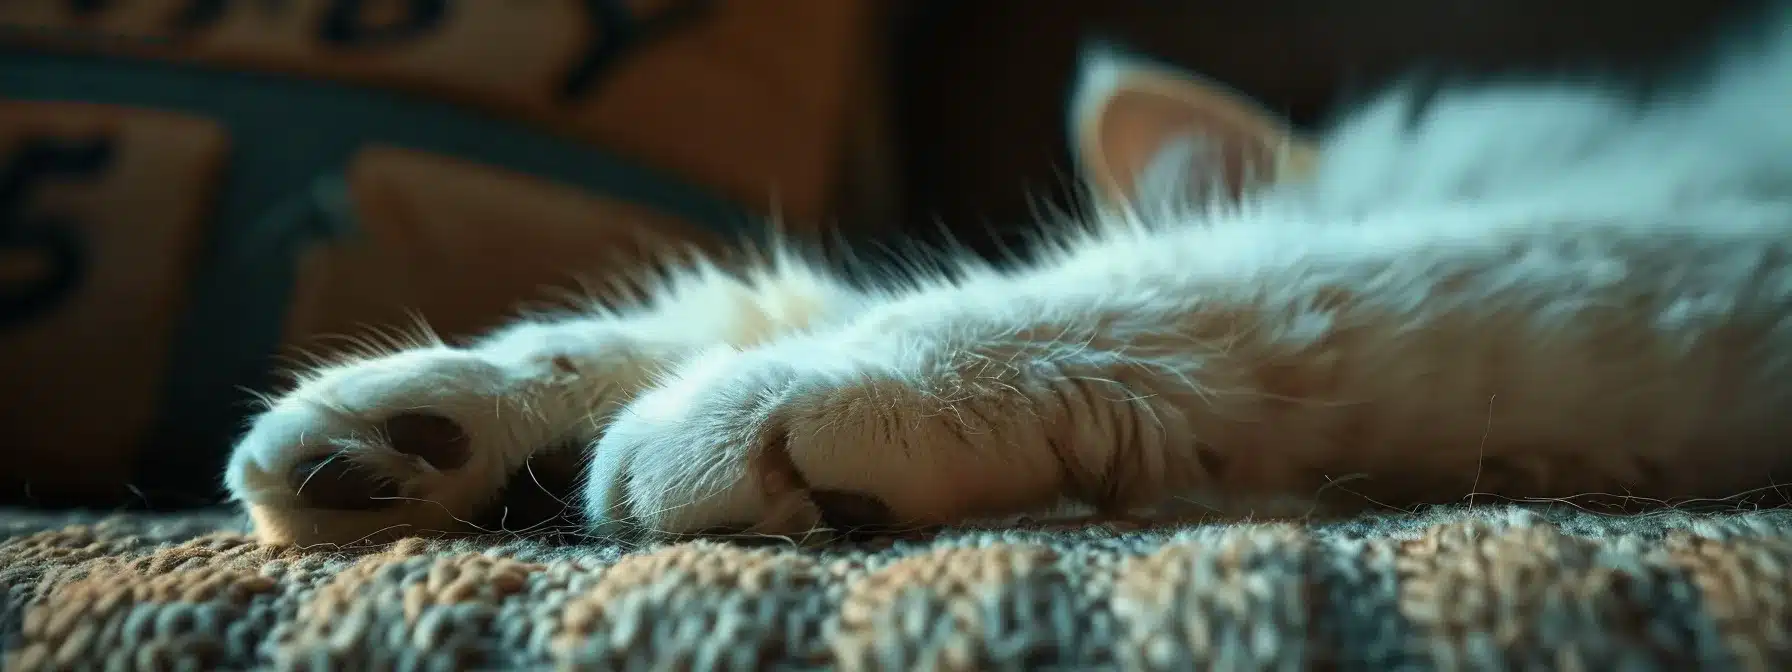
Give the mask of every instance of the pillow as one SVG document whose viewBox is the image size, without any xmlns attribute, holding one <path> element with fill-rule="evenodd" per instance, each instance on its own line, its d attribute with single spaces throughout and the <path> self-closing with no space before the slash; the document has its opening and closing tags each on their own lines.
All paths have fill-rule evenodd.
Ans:
<svg viewBox="0 0 1792 672">
<path fill-rule="evenodd" d="M 329 336 L 407 327 L 417 313 L 451 339 L 492 327 L 522 303 L 603 275 L 632 273 L 664 251 L 720 246 L 757 237 L 771 204 L 797 222 L 825 218 L 855 104 L 846 80 L 861 78 L 872 17 L 869 0 L 542 0 L 527 2 L 301 0 L 281 3 L 145 0 L 130 3 L 64 2 L 0 3 L 0 248 L 0 421 L 7 425 L 8 468 L 0 469 L 0 503 L 181 506 L 216 502 L 218 466 L 251 406 L 244 389 L 268 389 L 284 357 L 334 346 Z"/>
</svg>

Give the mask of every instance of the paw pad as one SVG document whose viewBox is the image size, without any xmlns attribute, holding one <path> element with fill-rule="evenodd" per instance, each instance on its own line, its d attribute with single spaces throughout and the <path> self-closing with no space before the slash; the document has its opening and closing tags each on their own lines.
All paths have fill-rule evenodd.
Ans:
<svg viewBox="0 0 1792 672">
<path fill-rule="evenodd" d="M 812 490 L 808 493 L 811 501 L 819 511 L 823 524 L 850 537 L 874 536 L 894 531 L 896 524 L 895 515 L 885 503 L 869 494 L 836 490 Z"/>
<path fill-rule="evenodd" d="M 399 493 L 397 484 L 377 477 L 374 473 L 338 454 L 302 462 L 294 466 L 290 478 L 297 496 L 307 509 L 365 511 L 382 508 L 390 504 Z"/>
<path fill-rule="evenodd" d="M 407 412 L 394 415 L 382 424 L 382 433 L 387 439 L 391 448 L 400 453 L 419 457 L 438 470 L 450 470 L 463 466 L 470 460 L 472 452 L 469 439 L 459 424 L 448 418 L 436 414 L 421 412 Z"/>
</svg>

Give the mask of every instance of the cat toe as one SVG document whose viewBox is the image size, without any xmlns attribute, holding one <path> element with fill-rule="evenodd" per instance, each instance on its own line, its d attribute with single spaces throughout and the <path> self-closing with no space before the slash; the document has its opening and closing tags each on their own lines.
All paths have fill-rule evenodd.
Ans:
<svg viewBox="0 0 1792 672">
<path fill-rule="evenodd" d="M 339 511 L 370 511 L 389 507 L 403 494 L 400 481 L 410 479 L 414 470 L 404 463 L 392 464 L 390 460 L 357 460 L 352 451 L 345 450 L 297 461 L 288 471 L 287 479 L 300 508 Z M 464 467 L 473 457 L 471 441 L 459 423 L 442 415 L 427 412 L 409 411 L 396 414 L 377 424 L 376 435 L 384 439 L 384 446 L 372 445 L 360 446 L 364 452 L 386 450 L 420 460 L 436 471 L 448 471 Z"/>
<path fill-rule="evenodd" d="M 330 370 L 301 384 L 255 418 L 235 449 L 226 470 L 226 486 L 254 519 L 257 536 L 269 541 L 342 544 L 378 536 L 476 532 L 479 527 L 469 522 L 497 505 L 516 465 L 528 459 L 514 430 L 500 419 L 514 416 L 494 409 L 492 380 L 497 377 L 491 367 L 456 351 L 413 351 Z"/>
<path fill-rule="evenodd" d="M 1067 490 L 1063 468 L 1037 432 L 1018 425 L 982 426 L 980 418 L 1024 417 L 1000 407 L 965 404 L 943 412 L 938 398 L 900 378 L 805 367 L 774 351 L 688 368 L 671 385 L 646 392 L 618 414 L 597 446 L 587 473 L 586 514 L 598 534 L 688 535 L 743 527 L 748 533 L 811 540 L 888 534 L 1050 506 Z"/>
<path fill-rule="evenodd" d="M 288 481 L 301 507 L 315 510 L 368 511 L 389 507 L 401 493 L 397 483 L 355 463 L 339 454 L 301 461 L 293 466 L 288 475 Z"/>
</svg>

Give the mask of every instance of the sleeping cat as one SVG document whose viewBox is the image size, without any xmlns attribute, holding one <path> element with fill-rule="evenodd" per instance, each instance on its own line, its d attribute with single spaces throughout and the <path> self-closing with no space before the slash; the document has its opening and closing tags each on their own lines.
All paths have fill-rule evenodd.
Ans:
<svg viewBox="0 0 1792 672">
<path fill-rule="evenodd" d="M 1103 515 L 1166 515 L 1209 507 L 1244 515 L 1262 502 L 1348 487 L 1357 503 L 1459 502 L 1469 495 L 1548 498 L 1600 493 L 1662 500 L 1728 496 L 1771 485 L 1792 459 L 1792 12 L 1780 12 L 1749 47 L 1732 49 L 1686 86 L 1640 101 L 1602 84 L 1506 84 L 1448 88 L 1418 106 L 1415 91 L 1399 87 L 1353 110 L 1311 146 L 1250 104 L 1182 73 L 1110 55 L 1091 59 L 1073 109 L 1073 143 L 1096 204 L 1028 266 L 1004 271 L 967 259 L 946 276 L 860 288 L 787 249 L 742 272 L 702 263 L 685 266 L 639 306 L 523 320 L 464 347 L 433 343 L 306 371 L 254 421 L 229 461 L 224 481 L 269 542 L 344 543 L 465 529 L 517 475 L 549 463 L 554 450 L 582 471 L 573 499 L 591 533 L 669 535 L 723 531 L 789 536 L 868 525 L 923 526 L 1079 507 Z"/>
</svg>

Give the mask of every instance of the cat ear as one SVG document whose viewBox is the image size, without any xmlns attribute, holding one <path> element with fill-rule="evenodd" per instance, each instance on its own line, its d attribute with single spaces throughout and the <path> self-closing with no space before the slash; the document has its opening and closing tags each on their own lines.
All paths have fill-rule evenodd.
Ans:
<svg viewBox="0 0 1792 672">
<path fill-rule="evenodd" d="M 1214 82 L 1177 69 L 1125 56 L 1103 45 L 1086 49 L 1070 112 L 1070 137 L 1081 180 L 1104 205 L 1235 199 L 1249 189 L 1304 175 L 1313 165 L 1313 149 L 1289 129 L 1285 123 L 1248 98 Z"/>
</svg>

